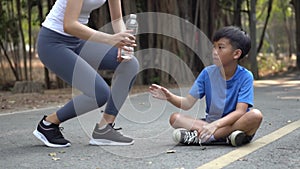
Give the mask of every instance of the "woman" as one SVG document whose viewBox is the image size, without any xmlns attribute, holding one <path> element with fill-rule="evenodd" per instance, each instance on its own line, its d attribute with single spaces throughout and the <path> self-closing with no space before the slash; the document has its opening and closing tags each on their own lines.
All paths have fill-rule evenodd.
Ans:
<svg viewBox="0 0 300 169">
<path fill-rule="evenodd" d="M 69 84 L 81 91 L 82 94 L 73 98 L 65 105 L 54 113 L 43 117 L 33 134 L 47 146 L 52 147 L 66 147 L 71 145 L 69 141 L 62 136 L 59 127 L 60 123 L 100 107 L 107 104 L 103 115 L 93 132 L 90 144 L 97 145 L 130 145 L 134 143 L 133 139 L 123 136 L 113 128 L 114 121 L 118 113 L 128 94 L 130 88 L 134 80 L 139 68 L 138 62 L 135 57 L 129 60 L 124 61 L 120 56 L 120 49 L 126 49 L 126 46 L 136 46 L 135 42 L 135 38 L 126 28 L 122 19 L 121 4 L 120 0 L 108 0 L 113 29 L 116 34 L 109 34 L 91 29 L 87 25 L 89 17 L 92 10 L 97 8 L 104 4 L 106 0 L 57 0 L 50 12 L 43 23 L 39 34 L 37 46 L 39 56 L 44 65 Z M 102 69 L 116 70 L 113 78 L 111 89 L 103 79 L 96 71 Z"/>
</svg>

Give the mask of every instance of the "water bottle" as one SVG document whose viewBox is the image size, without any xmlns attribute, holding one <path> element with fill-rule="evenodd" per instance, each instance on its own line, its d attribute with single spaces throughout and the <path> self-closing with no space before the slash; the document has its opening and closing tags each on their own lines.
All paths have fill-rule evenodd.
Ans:
<svg viewBox="0 0 300 169">
<path fill-rule="evenodd" d="M 131 14 L 130 13 L 129 18 L 126 22 L 126 29 L 128 30 L 132 30 L 131 34 L 136 35 L 138 31 L 138 23 L 136 19 L 137 18 L 136 14 Z M 133 47 L 126 46 L 124 47 L 128 49 L 129 50 L 131 51 L 121 50 L 121 57 L 125 59 L 131 59 L 133 57 L 134 49 Z"/>
</svg>

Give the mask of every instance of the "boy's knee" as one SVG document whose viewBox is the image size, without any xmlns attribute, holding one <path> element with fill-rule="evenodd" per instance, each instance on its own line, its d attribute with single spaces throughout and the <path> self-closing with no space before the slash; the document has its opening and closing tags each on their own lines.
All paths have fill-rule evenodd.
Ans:
<svg viewBox="0 0 300 169">
<path fill-rule="evenodd" d="M 260 110 L 256 109 L 252 109 L 251 112 L 251 120 L 252 118 L 254 122 L 258 122 L 260 124 L 263 118 L 263 116 Z"/>
<path fill-rule="evenodd" d="M 169 119 L 169 122 L 172 127 L 173 125 L 180 116 L 180 113 L 176 112 L 172 113 Z"/>
<path fill-rule="evenodd" d="M 259 119 L 260 120 L 264 119 L 263 118 L 263 116 L 260 110 L 256 109 L 253 109 L 252 111 L 255 118 Z"/>
</svg>

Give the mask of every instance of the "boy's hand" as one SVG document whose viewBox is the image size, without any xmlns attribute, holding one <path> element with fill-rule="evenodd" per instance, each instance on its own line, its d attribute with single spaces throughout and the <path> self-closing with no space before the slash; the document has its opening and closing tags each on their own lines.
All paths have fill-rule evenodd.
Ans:
<svg viewBox="0 0 300 169">
<path fill-rule="evenodd" d="M 171 94 L 168 89 L 165 88 L 156 84 L 152 84 L 149 88 L 149 90 L 153 97 L 159 99 L 164 100 L 168 100 L 166 99 L 170 98 Z"/>
<path fill-rule="evenodd" d="M 209 123 L 205 125 L 204 125 L 202 129 L 200 130 L 202 131 L 198 131 L 199 135 L 199 138 L 204 142 L 208 141 L 208 140 L 214 133 L 218 128 L 217 125 L 216 125 L 213 123 Z"/>
</svg>

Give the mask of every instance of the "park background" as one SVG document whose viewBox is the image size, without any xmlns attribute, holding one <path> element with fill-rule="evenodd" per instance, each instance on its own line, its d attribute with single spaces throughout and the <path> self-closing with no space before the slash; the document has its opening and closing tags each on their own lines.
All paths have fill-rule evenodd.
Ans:
<svg viewBox="0 0 300 169">
<path fill-rule="evenodd" d="M 142 0 L 122 0 L 123 16 L 127 16 L 131 13 L 140 13 L 151 12 L 164 13 L 180 17 L 198 28 L 210 39 L 216 30 L 224 26 L 231 25 L 235 25 L 240 27 L 250 35 L 252 39 L 252 47 L 248 56 L 239 63 L 251 70 L 256 80 L 257 79 L 265 78 L 278 73 L 299 69 L 300 65 L 300 0 Z M 0 91 L 2 91 L 7 95 L 18 93 L 25 93 L 30 92 L 47 94 L 47 90 L 55 89 L 62 90 L 70 87 L 62 81 L 40 63 L 36 49 L 36 43 L 37 37 L 41 24 L 55 2 L 55 0 L 0 0 Z M 196 77 L 205 66 L 194 51 L 181 42 L 173 38 L 162 35 L 146 33 L 137 35 L 137 50 L 141 50 L 151 48 L 162 49 L 170 52 L 179 57 L 188 66 Z M 156 83 L 170 86 L 176 85 L 176 81 L 166 72 L 156 69 L 148 69 L 140 72 L 134 86 L 146 86 L 152 83 Z M 102 7 L 93 11 L 88 25 L 95 29 L 99 29 L 110 22 L 109 9 L 108 2 Z M 197 44 L 201 39 L 197 38 L 196 34 L 191 37 L 184 37 L 187 35 L 184 31 L 184 24 L 176 25 L 176 23 L 157 23 L 153 17 L 153 22 L 140 26 L 154 29 L 158 29 L 162 27 L 171 31 L 174 29 L 181 31 L 180 37 L 190 39 Z M 160 57 L 147 56 L 148 60 L 142 63 L 154 63 L 166 62 L 166 60 L 160 60 Z M 18 101 L 9 102 L 9 99 L 2 99 L 2 110 L 9 104 L 14 104 Z M 106 78 L 109 84 L 112 73 L 108 71 L 99 72 Z M 174 71 L 180 70 L 180 68 L 173 66 Z M 140 24 L 143 18 L 138 18 Z M 170 65 L 170 63 L 163 63 L 163 65 Z"/>
</svg>

